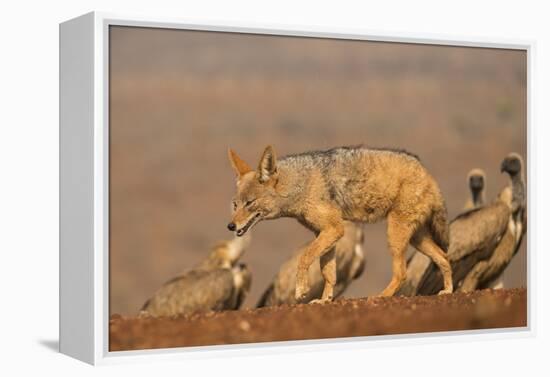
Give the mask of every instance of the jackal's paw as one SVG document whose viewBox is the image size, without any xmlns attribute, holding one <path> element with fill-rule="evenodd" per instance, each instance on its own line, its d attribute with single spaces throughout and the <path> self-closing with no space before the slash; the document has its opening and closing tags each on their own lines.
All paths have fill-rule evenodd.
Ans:
<svg viewBox="0 0 550 377">
<path fill-rule="evenodd" d="M 332 298 L 322 298 L 320 299 L 316 299 L 309 301 L 309 304 L 323 304 L 332 302 Z"/>
<path fill-rule="evenodd" d="M 452 290 L 447 289 L 443 289 L 437 293 L 439 294 L 437 295 L 441 295 L 450 294 L 452 293 Z"/>
</svg>

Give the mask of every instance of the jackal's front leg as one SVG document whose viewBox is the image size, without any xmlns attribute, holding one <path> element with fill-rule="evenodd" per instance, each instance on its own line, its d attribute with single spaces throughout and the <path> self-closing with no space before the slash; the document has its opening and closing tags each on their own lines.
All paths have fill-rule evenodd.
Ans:
<svg viewBox="0 0 550 377">
<path fill-rule="evenodd" d="M 336 260 L 335 247 L 332 247 L 331 249 L 320 257 L 320 264 L 322 275 L 325 281 L 324 289 L 323 290 L 321 300 L 323 302 L 328 301 L 332 301 L 334 294 L 334 288 L 336 284 L 337 277 Z"/>
<path fill-rule="evenodd" d="M 322 230 L 314 241 L 305 249 L 300 258 L 297 270 L 295 298 L 298 302 L 302 302 L 306 296 L 309 290 L 308 281 L 308 270 L 310 266 L 316 258 L 322 257 L 325 253 L 329 252 L 334 245 L 344 234 L 344 228 L 342 222 L 329 226 Z M 323 277 L 325 278 L 325 288 L 323 292 L 323 299 L 332 299 L 332 294 L 336 280 L 336 264 L 333 255 L 328 255 L 322 268 Z"/>
</svg>

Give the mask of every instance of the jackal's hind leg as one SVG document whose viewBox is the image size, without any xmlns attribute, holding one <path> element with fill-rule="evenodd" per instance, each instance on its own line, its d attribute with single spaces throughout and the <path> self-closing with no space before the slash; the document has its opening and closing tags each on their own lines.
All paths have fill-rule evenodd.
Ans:
<svg viewBox="0 0 550 377">
<path fill-rule="evenodd" d="M 438 267 L 442 274 L 443 278 L 444 288 L 437 294 L 445 294 L 453 292 L 452 270 L 446 254 L 441 249 L 425 231 L 422 231 L 413 237 L 412 242 L 413 246 L 419 250 L 422 253 L 430 258 Z"/>
<path fill-rule="evenodd" d="M 388 217 L 388 227 L 387 232 L 389 248 L 392 255 L 392 279 L 386 288 L 381 292 L 380 296 L 393 296 L 398 290 L 406 278 L 406 266 L 405 253 L 414 230 L 409 224 L 401 223 L 390 214 Z"/>
</svg>

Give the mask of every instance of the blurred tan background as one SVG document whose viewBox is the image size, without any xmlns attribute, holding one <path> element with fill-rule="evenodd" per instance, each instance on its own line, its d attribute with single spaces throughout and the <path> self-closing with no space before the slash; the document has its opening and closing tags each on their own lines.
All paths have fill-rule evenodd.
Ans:
<svg viewBox="0 0 550 377">
<path fill-rule="evenodd" d="M 233 173 L 226 157 L 229 145 L 254 167 L 265 145 L 273 144 L 279 155 L 335 146 L 363 143 L 370 146 L 405 148 L 417 154 L 439 183 L 447 202 L 450 220 L 460 212 L 468 194 L 465 175 L 472 167 L 484 168 L 488 175 L 488 197 L 490 201 L 508 181 L 499 171 L 500 160 L 511 150 L 526 156 L 526 53 L 521 51 L 255 35 L 123 27 L 110 28 L 110 313 L 136 314 L 145 300 L 164 282 L 198 263 L 216 241 L 233 237 L 226 227 L 229 217 L 229 203 L 235 189 Z M 243 258 L 253 272 L 253 285 L 244 307 L 253 307 L 284 259 L 313 236 L 293 219 L 260 222 L 252 231 L 253 243 Z M 364 275 L 344 294 L 350 298 L 378 294 L 390 280 L 391 270 L 384 223 L 366 226 L 367 265 Z M 526 243 L 504 274 L 505 287 L 517 287 L 526 285 Z"/>
</svg>

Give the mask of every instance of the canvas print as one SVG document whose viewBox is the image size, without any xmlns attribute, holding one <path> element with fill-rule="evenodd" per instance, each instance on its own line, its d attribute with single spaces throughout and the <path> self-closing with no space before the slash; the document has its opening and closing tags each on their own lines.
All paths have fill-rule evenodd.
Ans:
<svg viewBox="0 0 550 377">
<path fill-rule="evenodd" d="M 121 26 L 109 26 L 109 351 L 116 351 L 340 338 L 466 330 L 520 328 L 527 326 L 527 52 L 523 50 L 453 46 Z"/>
</svg>

